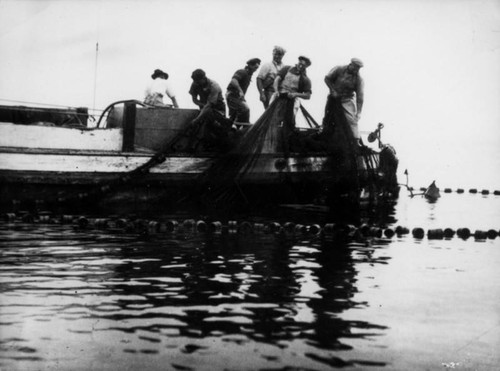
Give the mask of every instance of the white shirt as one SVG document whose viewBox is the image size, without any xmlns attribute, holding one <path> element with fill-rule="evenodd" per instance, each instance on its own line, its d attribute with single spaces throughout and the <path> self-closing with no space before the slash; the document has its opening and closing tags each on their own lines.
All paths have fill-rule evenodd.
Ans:
<svg viewBox="0 0 500 371">
<path fill-rule="evenodd" d="M 161 94 L 162 96 L 166 94 L 169 98 L 174 98 L 175 94 L 169 84 L 167 80 L 161 78 L 157 78 L 153 80 L 152 80 L 149 85 L 146 89 L 145 94 L 146 97 L 152 95 L 157 94 Z"/>
</svg>

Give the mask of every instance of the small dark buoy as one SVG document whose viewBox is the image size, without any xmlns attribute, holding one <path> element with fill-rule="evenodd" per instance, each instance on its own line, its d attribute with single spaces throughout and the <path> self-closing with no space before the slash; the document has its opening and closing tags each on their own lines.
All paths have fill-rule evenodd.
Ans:
<svg viewBox="0 0 500 371">
<path fill-rule="evenodd" d="M 281 229 L 281 225 L 280 224 L 276 222 L 272 222 L 267 225 L 267 228 L 270 233 L 277 233 Z"/>
<path fill-rule="evenodd" d="M 77 220 L 78 225 L 80 228 L 84 228 L 88 227 L 89 223 L 89 220 L 84 216 L 80 216 Z"/>
<path fill-rule="evenodd" d="M 196 222 L 196 230 L 200 233 L 205 233 L 207 231 L 208 227 L 205 221 L 201 220 L 200 220 Z"/>
<path fill-rule="evenodd" d="M 25 213 L 21 218 L 22 221 L 26 223 L 34 223 L 35 219 L 35 217 L 30 213 Z"/>
<path fill-rule="evenodd" d="M 317 224 L 313 224 L 308 227 L 308 232 L 313 235 L 318 235 L 321 231 L 321 227 Z"/>
<path fill-rule="evenodd" d="M 192 230 L 195 225 L 195 220 L 193 219 L 187 219 L 185 220 L 184 220 L 182 225 L 183 229 L 188 230 Z"/>
<path fill-rule="evenodd" d="M 156 221 L 149 221 L 148 226 L 148 232 L 151 233 L 158 233 L 160 229 L 160 223 Z"/>
<path fill-rule="evenodd" d="M 213 221 L 208 224 L 208 231 L 211 233 L 221 233 L 222 227 L 222 223 L 219 221 Z"/>
<path fill-rule="evenodd" d="M 444 237 L 447 238 L 451 238 L 455 235 L 455 231 L 453 229 L 449 228 L 445 228 L 444 231 Z"/>
<path fill-rule="evenodd" d="M 62 215 L 60 218 L 60 222 L 64 224 L 66 223 L 70 223 L 69 224 L 73 222 L 74 218 L 74 216 L 72 215 Z"/>
<path fill-rule="evenodd" d="M 485 240 L 487 237 L 487 232 L 485 231 L 480 230 L 476 230 L 474 233 L 474 238 L 477 240 Z"/>
<path fill-rule="evenodd" d="M 489 195 L 490 191 L 489 193 L 489 190 L 483 189 L 481 192 L 482 195 Z"/>
<path fill-rule="evenodd" d="M 360 232 L 362 236 L 367 237 L 369 236 L 370 232 L 370 226 L 367 224 L 362 224 L 359 229 Z"/>
<path fill-rule="evenodd" d="M 488 239 L 494 239 L 498 236 L 498 232 L 496 230 L 490 229 L 489 231 L 488 229 L 487 235 Z"/>
<path fill-rule="evenodd" d="M 296 224 L 295 228 L 295 232 L 298 234 L 305 234 L 306 230 L 307 232 L 307 227 L 305 225 L 301 224 Z"/>
<path fill-rule="evenodd" d="M 295 229 L 295 224 L 292 222 L 288 222 L 284 223 L 283 227 L 285 231 L 285 232 L 289 233 L 293 233 Z"/>
<path fill-rule="evenodd" d="M 336 225 L 332 223 L 328 223 L 324 225 L 323 230 L 323 235 L 326 236 L 332 236 L 334 232 L 335 226 Z"/>
<path fill-rule="evenodd" d="M 430 229 L 428 230 L 427 235 L 428 239 L 441 239 L 444 237 L 444 233 L 443 230 L 438 228 L 439 229 Z"/>
<path fill-rule="evenodd" d="M 382 229 L 377 227 L 371 227 L 370 230 L 370 236 L 378 238 L 381 238 L 383 233 Z"/>
<path fill-rule="evenodd" d="M 398 235 L 405 235 L 409 233 L 409 229 L 406 227 L 401 226 L 397 226 L 395 231 L 397 234 Z"/>
<path fill-rule="evenodd" d="M 469 189 L 469 193 L 476 194 L 477 193 L 477 189 L 473 188 L 471 189 Z"/>
<path fill-rule="evenodd" d="M 455 191 L 460 194 L 463 193 L 464 193 L 464 189 L 460 188 L 459 188 Z"/>
<path fill-rule="evenodd" d="M 451 193 L 452 191 L 452 189 L 450 188 L 445 188 L 444 191 L 444 193 Z"/>
<path fill-rule="evenodd" d="M 384 235 L 388 238 L 392 238 L 394 235 L 395 234 L 394 230 L 390 228 L 386 228 L 384 231 Z"/>
<path fill-rule="evenodd" d="M 95 219 L 94 223 L 93 223 L 96 228 L 100 229 L 104 229 L 108 228 L 109 224 L 107 219 L 99 218 L 97 219 Z"/>
<path fill-rule="evenodd" d="M 128 222 L 127 220 L 123 218 L 118 218 L 120 219 L 117 219 L 115 223 L 118 228 L 125 228 Z"/>
<path fill-rule="evenodd" d="M 496 190 L 492 193 L 494 193 L 494 195 L 500 195 L 500 190 Z"/>
<path fill-rule="evenodd" d="M 423 229 L 419 227 L 415 227 L 417 228 L 413 228 L 412 233 L 412 234 L 414 238 L 422 239 L 424 237 L 425 233 Z"/>
<path fill-rule="evenodd" d="M 238 230 L 239 233 L 246 235 L 253 233 L 253 228 L 252 224 L 247 221 L 244 221 L 239 225 Z"/>
<path fill-rule="evenodd" d="M 468 239 L 470 237 L 471 233 L 469 229 L 467 228 L 460 228 L 458 229 L 457 230 L 457 236 L 463 239 Z"/>
<path fill-rule="evenodd" d="M 254 223 L 254 232 L 258 233 L 262 233 L 264 230 L 264 224 L 262 223 Z"/>
<path fill-rule="evenodd" d="M 167 232 L 171 232 L 175 231 L 178 227 L 178 222 L 175 220 L 169 220 L 167 221 L 166 222 L 166 228 Z"/>
</svg>

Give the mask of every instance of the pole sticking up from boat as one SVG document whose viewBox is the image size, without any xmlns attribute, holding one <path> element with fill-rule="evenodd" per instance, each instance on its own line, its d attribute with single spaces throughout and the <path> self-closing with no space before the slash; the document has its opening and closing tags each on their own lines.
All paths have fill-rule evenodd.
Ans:
<svg viewBox="0 0 500 371">
<path fill-rule="evenodd" d="M 93 114 L 95 111 L 96 93 L 97 74 L 98 56 L 99 47 L 98 46 L 98 42 L 96 42 L 96 55 L 95 60 L 94 79 L 94 85 L 93 104 Z"/>
</svg>

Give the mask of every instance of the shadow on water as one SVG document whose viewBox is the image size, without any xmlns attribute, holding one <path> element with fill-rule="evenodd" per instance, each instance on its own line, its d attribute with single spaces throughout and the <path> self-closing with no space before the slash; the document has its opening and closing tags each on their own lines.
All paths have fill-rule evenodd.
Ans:
<svg viewBox="0 0 500 371">
<path fill-rule="evenodd" d="M 186 354 L 222 345 L 200 345 L 193 340 L 213 338 L 238 346 L 253 344 L 266 344 L 283 349 L 298 345 L 301 356 L 313 365 L 317 362 L 330 367 L 342 367 L 352 365 L 385 365 L 367 360 L 350 360 L 335 356 L 335 352 L 352 350 L 349 339 L 366 339 L 383 331 L 384 327 L 368 322 L 342 319 L 340 314 L 351 309 L 370 305 L 355 301 L 358 262 L 378 263 L 371 255 L 376 248 L 367 243 L 306 237 L 300 239 L 284 234 L 248 234 L 203 235 L 188 231 L 147 237 L 99 231 L 81 231 L 61 226 L 23 226 L 2 228 L 1 239 L 2 272 L 1 305 L 2 320 L 1 359 L 7 362 L 22 359 L 26 361 L 42 361 L 46 342 L 23 337 L 17 331 L 25 321 L 37 321 L 44 326 L 47 339 L 57 336 L 59 341 L 79 335 L 84 342 L 86 335 L 98 332 L 122 333 L 130 336 L 126 343 L 116 345 L 126 354 L 159 354 L 166 343 Z M 50 321 L 68 322 L 62 333 L 51 333 Z M 292 217 L 307 221 L 307 216 L 287 213 L 288 218 Z M 28 345 L 17 348 L 11 346 L 13 342 Z M 280 361 L 279 357 L 271 357 L 272 362 Z M 89 328 L 88 323 L 100 323 Z M 281 359 L 283 365 L 290 361 Z"/>
</svg>

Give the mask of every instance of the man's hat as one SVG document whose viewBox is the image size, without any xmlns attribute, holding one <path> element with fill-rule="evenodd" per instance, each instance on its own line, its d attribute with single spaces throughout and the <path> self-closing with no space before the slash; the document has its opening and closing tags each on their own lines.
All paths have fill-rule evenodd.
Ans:
<svg viewBox="0 0 500 371">
<path fill-rule="evenodd" d="M 193 80 L 198 81 L 206 77 L 206 73 L 201 69 L 197 69 L 192 73 L 191 77 Z"/>
<path fill-rule="evenodd" d="M 251 59 L 246 62 L 248 64 L 246 65 L 251 65 L 260 64 L 261 62 L 262 61 L 258 58 L 253 58 Z"/>
<path fill-rule="evenodd" d="M 356 65 L 360 67 L 360 68 L 364 66 L 363 62 L 358 58 L 352 58 L 351 61 L 351 63 Z"/>
<path fill-rule="evenodd" d="M 311 64 L 311 60 L 308 57 L 304 56 L 299 56 L 298 60 L 300 61 L 300 60 L 304 61 L 307 65 L 308 66 L 312 65 Z"/>
<path fill-rule="evenodd" d="M 165 79 L 168 79 L 169 77 L 168 73 L 165 72 L 159 69 L 156 69 L 151 76 L 152 79 L 157 79 L 155 78 L 161 77 Z"/>
</svg>

